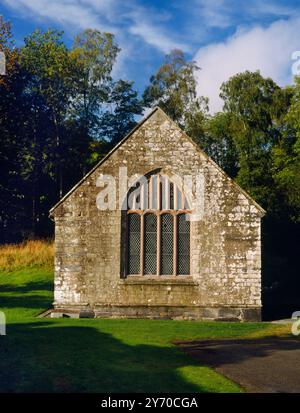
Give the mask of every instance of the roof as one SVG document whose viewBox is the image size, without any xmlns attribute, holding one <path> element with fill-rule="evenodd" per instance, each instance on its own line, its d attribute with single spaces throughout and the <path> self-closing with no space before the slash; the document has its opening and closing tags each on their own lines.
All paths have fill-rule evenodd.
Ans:
<svg viewBox="0 0 300 413">
<path fill-rule="evenodd" d="M 137 130 L 151 117 L 158 111 L 162 114 L 173 124 L 178 128 L 180 127 L 160 108 L 156 106 L 118 143 L 113 149 L 92 168 L 76 185 L 72 187 L 70 191 L 65 194 L 49 211 L 51 216 L 55 209 L 67 199 L 94 171 L 101 165 Z M 196 150 L 206 157 L 215 167 L 233 183 L 233 185 L 237 187 L 240 192 L 244 194 L 247 199 L 251 201 L 263 215 L 267 212 L 245 191 L 231 178 L 224 172 L 222 168 L 207 155 L 182 129 L 182 132 L 186 138 L 192 143 Z"/>
</svg>

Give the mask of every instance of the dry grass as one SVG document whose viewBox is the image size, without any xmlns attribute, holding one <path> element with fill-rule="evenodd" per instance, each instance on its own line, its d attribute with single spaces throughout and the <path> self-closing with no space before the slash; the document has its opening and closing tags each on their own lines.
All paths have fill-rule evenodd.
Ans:
<svg viewBox="0 0 300 413">
<path fill-rule="evenodd" d="M 53 267 L 54 253 L 54 246 L 53 242 L 38 240 L 30 240 L 32 241 L 27 241 L 20 244 L 9 244 L 0 246 L 0 270 L 5 271 L 11 271 L 19 269 L 26 267 L 34 267 L 38 266 L 49 267 Z"/>
</svg>

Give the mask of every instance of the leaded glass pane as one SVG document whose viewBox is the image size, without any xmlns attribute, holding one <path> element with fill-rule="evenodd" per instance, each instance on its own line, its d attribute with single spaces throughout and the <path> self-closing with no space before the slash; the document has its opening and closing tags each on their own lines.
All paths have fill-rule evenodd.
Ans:
<svg viewBox="0 0 300 413">
<path fill-rule="evenodd" d="M 173 223 L 174 217 L 170 214 L 162 214 L 161 217 L 161 244 L 160 271 L 161 275 L 169 275 L 173 274 L 173 256 L 174 238 Z"/>
<path fill-rule="evenodd" d="M 144 274 L 148 275 L 152 275 L 157 274 L 157 216 L 153 214 L 146 214 L 144 218 L 144 235 L 145 239 L 144 260 Z"/>
<path fill-rule="evenodd" d="M 177 234 L 177 271 L 179 275 L 188 275 L 190 272 L 190 221 L 186 219 L 188 215 L 184 214 L 180 214 L 177 218 L 177 229 L 178 233 Z"/>
<path fill-rule="evenodd" d="M 129 214 L 128 217 L 128 274 L 140 274 L 140 254 L 141 232 L 141 218 L 139 214 Z"/>
</svg>

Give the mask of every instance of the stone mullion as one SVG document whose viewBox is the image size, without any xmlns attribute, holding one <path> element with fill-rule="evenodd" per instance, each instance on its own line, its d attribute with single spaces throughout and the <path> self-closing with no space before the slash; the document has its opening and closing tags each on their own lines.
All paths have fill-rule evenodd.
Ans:
<svg viewBox="0 0 300 413">
<path fill-rule="evenodd" d="M 177 275 L 177 237 L 177 214 L 174 214 L 173 219 L 173 275 Z"/>
<path fill-rule="evenodd" d="M 157 273 L 158 277 L 160 274 L 160 270 L 161 252 L 161 215 L 159 214 L 157 214 Z"/>
<path fill-rule="evenodd" d="M 144 250 L 145 246 L 144 239 L 144 214 L 141 214 L 141 235 L 140 244 L 141 242 L 140 251 L 140 275 L 143 276 L 144 274 Z"/>
</svg>

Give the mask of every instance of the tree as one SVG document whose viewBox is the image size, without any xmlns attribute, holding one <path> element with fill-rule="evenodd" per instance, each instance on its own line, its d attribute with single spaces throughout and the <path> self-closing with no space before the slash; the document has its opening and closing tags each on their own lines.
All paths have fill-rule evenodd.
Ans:
<svg viewBox="0 0 300 413">
<path fill-rule="evenodd" d="M 262 222 L 262 238 L 263 252 L 262 256 L 263 280 L 263 292 L 264 314 L 268 317 L 285 317 L 297 302 L 294 291 L 299 291 L 299 284 L 297 250 L 299 250 L 299 225 L 294 222 L 299 214 L 299 208 L 297 213 L 299 182 L 297 175 L 297 136 L 296 132 L 299 113 L 297 113 L 297 86 L 294 90 L 294 95 L 291 106 L 291 88 L 282 89 L 278 87 L 272 79 L 265 79 L 258 73 L 245 72 L 237 75 L 232 78 L 222 86 L 222 96 L 225 102 L 224 109 L 231 119 L 229 130 L 237 150 L 238 162 L 238 169 L 237 180 L 268 212 Z"/>
<path fill-rule="evenodd" d="M 296 77 L 294 86 L 286 90 L 287 94 L 291 95 L 291 103 L 288 111 L 284 119 L 284 126 L 281 139 L 277 141 L 272 150 L 273 156 L 273 175 L 276 183 L 284 198 L 287 207 L 290 208 L 290 214 L 295 221 L 300 221 L 300 78 Z"/>
<path fill-rule="evenodd" d="M 111 73 L 113 65 L 120 50 L 114 41 L 114 36 L 109 33 L 103 33 L 97 30 L 88 29 L 75 37 L 72 49 L 70 55 L 75 63 L 76 73 L 76 83 L 75 87 L 76 95 L 73 104 L 71 114 L 77 121 L 88 136 L 98 136 L 99 116 L 102 104 L 108 100 L 109 87 L 112 80 Z"/>
<path fill-rule="evenodd" d="M 233 178 L 235 178 L 238 172 L 239 168 L 238 152 L 233 137 L 232 138 L 233 132 L 231 129 L 232 125 L 231 113 L 218 112 L 213 116 L 207 118 L 205 122 L 203 138 L 201 146 L 205 151 L 226 173 Z"/>
<path fill-rule="evenodd" d="M 31 96 L 32 108 L 33 112 L 38 116 L 43 105 L 48 108 L 51 119 L 53 135 L 52 142 L 48 142 L 53 154 L 49 154 L 49 161 L 52 161 L 54 165 L 54 172 L 58 195 L 61 198 L 64 190 L 63 177 L 63 163 L 64 155 L 63 151 L 64 147 L 63 140 L 64 131 L 63 123 L 73 91 L 73 85 L 72 62 L 69 57 L 68 51 L 62 40 L 62 32 L 51 30 L 44 32 L 37 30 L 25 38 L 25 44 L 21 51 L 21 65 L 31 76 L 29 88 Z M 33 140 L 36 145 L 38 145 L 39 132 L 34 126 Z M 37 150 L 34 158 L 40 151 Z"/>
<path fill-rule="evenodd" d="M 101 135 L 113 145 L 117 144 L 136 124 L 135 115 L 141 115 L 143 111 L 142 103 L 138 96 L 137 92 L 132 89 L 133 83 L 122 80 L 116 82 L 112 82 L 108 96 L 107 104 L 108 108 L 102 115 L 100 123 Z"/>
<path fill-rule="evenodd" d="M 0 51 L 4 53 L 6 61 L 6 74 L 0 76 L 0 242 L 14 241 L 21 239 L 21 232 L 25 225 L 27 209 L 24 200 L 25 197 L 21 174 L 22 168 L 22 159 L 20 154 L 23 147 L 27 145 L 27 138 L 26 133 L 19 134 L 27 120 L 28 111 L 24 97 L 24 76 L 18 62 L 19 56 L 19 51 L 15 48 L 10 23 L 5 21 L 0 16 Z"/>
<path fill-rule="evenodd" d="M 239 170 L 237 176 L 237 180 L 241 185 L 247 191 L 259 202 L 266 208 L 273 211 L 276 201 L 275 186 L 272 174 L 272 146 L 280 139 L 281 133 L 281 125 L 280 121 L 287 110 L 287 97 L 284 91 L 270 78 L 264 79 L 259 72 L 251 72 L 247 71 L 234 76 L 221 86 L 221 96 L 224 101 L 224 109 L 225 113 L 230 114 L 230 132 L 238 153 L 238 162 Z"/>
<path fill-rule="evenodd" d="M 182 51 L 175 49 L 169 54 L 165 56 L 165 60 L 155 75 L 150 78 L 150 84 L 145 90 L 143 94 L 144 105 L 148 107 L 155 106 L 160 106 L 171 118 L 182 126 L 184 126 L 187 113 L 193 113 L 202 107 L 202 102 L 197 99 L 196 90 L 196 82 L 194 74 L 199 69 L 194 61 L 187 62 Z"/>
<path fill-rule="evenodd" d="M 112 82 L 111 72 L 117 56 L 120 50 L 114 40 L 114 35 L 90 29 L 86 29 L 75 37 L 72 47 L 69 54 L 72 61 L 73 75 L 75 80 L 74 85 L 74 95 L 68 111 L 67 128 L 67 136 L 72 137 L 69 143 L 69 156 L 65 164 L 69 166 L 70 160 L 75 161 L 78 166 L 78 171 L 82 177 L 86 173 L 88 168 L 94 165 L 97 160 L 104 156 L 108 149 L 108 145 L 103 139 L 101 135 L 101 123 L 103 116 L 103 112 L 109 98 L 110 86 Z"/>
<path fill-rule="evenodd" d="M 142 113 L 141 103 L 130 82 L 112 80 L 111 73 L 119 48 L 114 42 L 114 35 L 89 29 L 77 36 L 70 51 L 62 40 L 62 33 L 55 30 L 48 30 L 44 32 L 37 30 L 25 38 L 25 45 L 19 49 L 14 48 L 10 24 L 0 19 L 0 51 L 4 51 L 7 59 L 7 76 L 0 76 L 0 173 L 0 236 L 7 241 L 16 241 L 24 238 L 50 235 L 52 231 L 51 222 L 48 218 L 49 208 L 72 186 L 86 173 L 86 169 L 91 166 L 108 151 L 110 145 L 116 142 L 135 125 L 135 116 Z"/>
</svg>

